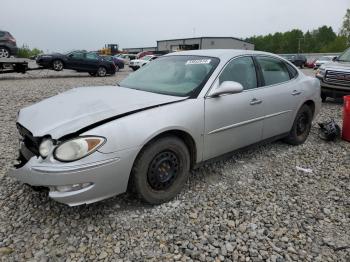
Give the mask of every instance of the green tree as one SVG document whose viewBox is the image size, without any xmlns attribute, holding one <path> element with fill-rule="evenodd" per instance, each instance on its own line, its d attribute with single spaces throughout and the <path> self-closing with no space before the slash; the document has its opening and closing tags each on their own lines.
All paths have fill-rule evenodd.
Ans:
<svg viewBox="0 0 350 262">
<path fill-rule="evenodd" d="M 17 56 L 20 58 L 30 58 L 31 56 L 35 56 L 41 53 L 43 53 L 43 51 L 36 48 L 31 49 L 26 45 L 22 45 L 18 50 Z"/>
<path fill-rule="evenodd" d="M 321 48 L 320 52 L 343 52 L 347 47 L 347 40 L 348 40 L 346 36 L 337 36 L 335 40 L 322 48 Z"/>
<path fill-rule="evenodd" d="M 343 24 L 340 32 L 340 35 L 345 36 L 347 38 L 347 42 L 349 46 L 350 44 L 350 9 L 347 9 L 346 13 L 343 20 Z"/>
</svg>

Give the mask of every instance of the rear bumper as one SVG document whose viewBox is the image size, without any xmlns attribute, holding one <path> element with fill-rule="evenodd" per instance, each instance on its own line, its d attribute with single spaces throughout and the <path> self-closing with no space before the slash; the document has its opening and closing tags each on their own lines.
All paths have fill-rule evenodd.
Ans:
<svg viewBox="0 0 350 262">
<path fill-rule="evenodd" d="M 34 156 L 21 168 L 10 170 L 9 175 L 17 179 L 23 183 L 35 186 L 45 187 L 49 189 L 49 197 L 59 202 L 72 206 L 91 203 L 120 194 L 126 191 L 132 166 L 138 150 L 136 148 L 131 150 L 127 150 L 109 154 L 105 154 L 98 152 L 92 153 L 98 161 L 83 164 L 78 161 L 75 164 L 55 163 L 50 164 L 44 161 L 39 157 Z M 57 190 L 57 186 L 65 186 L 82 185 L 87 184 L 82 188 L 65 192 Z"/>
</svg>

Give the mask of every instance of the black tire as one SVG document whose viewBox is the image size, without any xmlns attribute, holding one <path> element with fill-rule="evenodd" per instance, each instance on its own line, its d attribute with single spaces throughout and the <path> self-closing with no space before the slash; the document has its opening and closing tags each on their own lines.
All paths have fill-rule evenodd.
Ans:
<svg viewBox="0 0 350 262">
<path fill-rule="evenodd" d="M 138 69 L 135 67 L 131 67 L 133 71 L 136 71 Z"/>
<path fill-rule="evenodd" d="M 59 59 L 55 59 L 57 60 L 53 60 L 52 65 L 53 70 L 58 71 L 62 71 L 64 67 L 63 61 Z"/>
<path fill-rule="evenodd" d="M 89 72 L 89 75 L 92 76 L 96 76 L 96 72 Z"/>
<path fill-rule="evenodd" d="M 304 68 L 304 64 L 301 64 L 300 67 L 300 69 L 303 69 Z"/>
<path fill-rule="evenodd" d="M 321 93 L 321 96 L 322 102 L 326 102 L 327 99 L 327 95 L 325 93 Z"/>
<path fill-rule="evenodd" d="M 293 145 L 298 145 L 303 144 L 306 140 L 310 132 L 312 123 L 313 115 L 313 113 L 311 109 L 308 105 L 304 104 L 299 110 L 294 121 L 292 128 L 289 134 L 284 140 L 287 143 Z"/>
<path fill-rule="evenodd" d="M 183 141 L 176 137 L 170 136 L 168 137 L 163 137 L 148 145 L 142 150 L 136 160 L 132 169 L 129 185 L 129 190 L 133 191 L 142 200 L 150 204 L 160 204 L 168 201 L 174 198 L 183 188 L 189 176 L 190 164 L 190 156 L 188 148 Z"/>
<path fill-rule="evenodd" d="M 98 68 L 96 75 L 97 73 L 97 76 L 101 77 L 105 77 L 107 74 L 107 69 L 105 67 L 101 66 Z"/>
<path fill-rule="evenodd" d="M 0 47 L 0 58 L 9 58 L 11 55 L 11 53 L 9 49 L 5 47 Z"/>
</svg>

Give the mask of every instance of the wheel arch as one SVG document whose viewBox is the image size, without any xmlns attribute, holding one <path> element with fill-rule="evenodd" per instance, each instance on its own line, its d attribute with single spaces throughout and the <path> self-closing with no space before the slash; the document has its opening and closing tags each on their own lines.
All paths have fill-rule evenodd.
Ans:
<svg viewBox="0 0 350 262">
<path fill-rule="evenodd" d="M 138 153 L 135 159 L 136 160 L 139 156 L 143 149 L 149 145 L 157 141 L 158 139 L 169 136 L 174 136 L 178 138 L 184 142 L 187 147 L 189 151 L 190 157 L 190 164 L 191 169 L 195 166 L 197 159 L 197 148 L 196 143 L 193 137 L 187 132 L 183 130 L 177 129 L 170 129 L 172 130 L 167 130 L 157 134 L 149 139 L 142 147 Z"/>
<path fill-rule="evenodd" d="M 61 58 L 53 58 L 51 62 L 51 66 L 53 66 L 54 61 L 57 61 L 58 60 L 62 62 L 63 66 L 65 66 L 65 61 Z"/>
<path fill-rule="evenodd" d="M 309 106 L 312 111 L 313 117 L 315 113 L 315 102 L 312 100 L 308 100 L 304 102 L 302 106 L 305 105 Z"/>
</svg>

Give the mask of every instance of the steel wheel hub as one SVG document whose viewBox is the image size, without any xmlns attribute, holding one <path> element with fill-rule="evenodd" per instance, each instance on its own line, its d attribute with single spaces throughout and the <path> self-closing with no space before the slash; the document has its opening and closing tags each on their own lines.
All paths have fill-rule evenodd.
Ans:
<svg viewBox="0 0 350 262">
<path fill-rule="evenodd" d="M 163 151 L 154 157 L 149 167 L 148 174 L 147 173 L 148 182 L 152 189 L 157 190 L 165 190 L 169 188 L 174 182 L 179 172 L 179 161 L 177 156 L 171 151 Z"/>
</svg>

